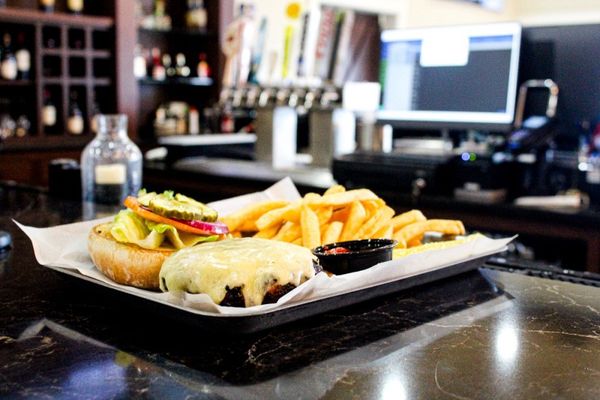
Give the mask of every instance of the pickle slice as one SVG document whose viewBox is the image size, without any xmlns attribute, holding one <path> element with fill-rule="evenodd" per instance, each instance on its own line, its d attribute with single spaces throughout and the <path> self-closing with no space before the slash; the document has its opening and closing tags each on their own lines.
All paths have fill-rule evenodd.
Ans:
<svg viewBox="0 0 600 400">
<path fill-rule="evenodd" d="M 218 215 L 217 211 L 196 200 L 186 196 L 179 193 L 175 195 L 175 200 L 183 204 L 192 206 L 197 207 L 202 210 L 203 217 L 202 220 L 206 222 L 213 222 L 218 219 Z"/>
<path fill-rule="evenodd" d="M 163 195 L 157 195 L 149 201 L 148 206 L 152 211 L 165 217 L 186 220 L 205 220 L 204 216 L 203 209 L 193 204 L 185 203 Z"/>
<path fill-rule="evenodd" d="M 149 207 L 149 202 L 158 195 L 157 194 L 156 192 L 149 192 L 149 193 L 144 190 L 140 190 L 137 197 L 138 202 L 142 205 L 146 207 Z"/>
</svg>

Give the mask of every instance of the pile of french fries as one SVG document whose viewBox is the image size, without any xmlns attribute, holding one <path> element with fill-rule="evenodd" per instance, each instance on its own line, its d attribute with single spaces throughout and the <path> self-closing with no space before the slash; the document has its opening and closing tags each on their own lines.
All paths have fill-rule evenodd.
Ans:
<svg viewBox="0 0 600 400">
<path fill-rule="evenodd" d="M 460 220 L 427 219 L 420 210 L 413 210 L 398 214 L 373 192 L 367 189 L 346 190 L 342 185 L 334 185 L 322 194 L 308 193 L 303 198 L 293 202 L 277 200 L 272 200 L 256 203 L 221 218 L 235 237 L 243 237 L 250 236 L 294 243 L 311 249 L 326 244 L 343 241 L 372 238 L 386 238 L 398 240 L 397 248 L 407 248 L 420 245 L 425 232 L 433 231 L 448 235 L 462 235 L 466 232 Z"/>
</svg>

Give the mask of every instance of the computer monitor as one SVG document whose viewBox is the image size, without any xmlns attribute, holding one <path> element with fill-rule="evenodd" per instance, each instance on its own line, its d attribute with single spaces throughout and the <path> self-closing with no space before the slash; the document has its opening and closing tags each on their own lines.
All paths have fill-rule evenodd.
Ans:
<svg viewBox="0 0 600 400">
<path fill-rule="evenodd" d="M 382 100 L 378 116 L 378 121 L 400 127 L 435 129 L 476 129 L 500 131 L 510 130 L 513 123 L 518 86 L 519 57 L 521 41 L 521 26 L 516 23 L 494 23 L 496 24 L 442 27 L 419 29 L 387 30 L 382 33 L 380 80 L 382 87 Z"/>
</svg>

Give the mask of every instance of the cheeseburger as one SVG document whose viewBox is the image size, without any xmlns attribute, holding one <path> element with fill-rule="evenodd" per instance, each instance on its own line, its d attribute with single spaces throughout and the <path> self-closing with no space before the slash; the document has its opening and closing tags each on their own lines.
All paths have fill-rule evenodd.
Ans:
<svg viewBox="0 0 600 400">
<path fill-rule="evenodd" d="M 100 271 L 115 282 L 147 289 L 159 289 L 159 271 L 165 259 L 175 251 L 202 243 L 218 241 L 226 237 L 228 230 L 226 225 L 217 221 L 218 215 L 215 210 L 189 197 L 169 191 L 160 194 L 142 191 L 136 197 L 127 197 L 124 203 L 127 209 L 120 211 L 112 222 L 98 225 L 93 227 L 88 237 L 88 249 L 93 262 Z"/>
<path fill-rule="evenodd" d="M 160 288 L 164 291 L 175 291 L 207 294 L 217 305 L 246 307 L 275 302 L 281 297 L 315 275 L 319 268 L 313 255 L 309 249 L 289 243 L 273 240 L 253 238 L 236 238 L 183 249 L 166 259 L 160 271 Z"/>
</svg>

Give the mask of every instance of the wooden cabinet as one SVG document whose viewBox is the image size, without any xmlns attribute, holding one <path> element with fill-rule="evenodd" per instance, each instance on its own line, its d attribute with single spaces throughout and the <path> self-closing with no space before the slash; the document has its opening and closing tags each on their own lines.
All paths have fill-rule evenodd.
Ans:
<svg viewBox="0 0 600 400">
<path fill-rule="evenodd" d="M 58 8 L 56 12 L 48 13 L 37 10 L 35 1 L 13 1 L 5 8 L 0 8 L 0 33 L 8 32 L 12 36 L 21 35 L 25 36 L 25 45 L 31 56 L 31 70 L 27 80 L 0 80 L 0 99 L 5 99 L 10 109 L 5 111 L 15 120 L 22 114 L 32 123 L 26 136 L 18 137 L 14 136 L 6 138 L 0 150 L 0 179 L 44 186 L 47 182 L 47 163 L 51 158 L 62 157 L 78 158 L 82 147 L 93 138 L 91 117 L 98 112 L 116 112 L 115 67 L 115 23 L 113 2 L 103 2 L 102 6 L 95 5 L 88 10 L 95 14 L 74 15 L 63 12 Z M 83 130 L 76 134 L 68 133 L 69 112 L 72 103 L 77 105 L 83 119 Z M 52 130 L 45 129 L 42 116 L 46 97 L 54 105 L 56 124 Z"/>
<path fill-rule="evenodd" d="M 212 105 L 218 98 L 220 88 L 221 56 L 220 44 L 221 38 L 221 29 L 232 18 L 233 0 L 208 0 L 204 2 L 207 18 L 206 28 L 201 29 L 188 27 L 186 23 L 187 0 L 171 0 L 166 3 L 167 13 L 171 18 L 172 25 L 170 29 L 163 30 L 150 27 L 137 27 L 137 42 L 149 64 L 153 61 L 146 56 L 153 49 L 170 56 L 172 64 L 176 65 L 176 58 L 178 54 L 185 58 L 189 73 L 187 77 L 177 75 L 161 80 L 153 79 L 150 64 L 146 78 L 137 79 L 138 105 L 138 137 L 144 142 L 153 144 L 157 135 L 154 125 L 155 113 L 161 104 L 172 102 L 181 102 L 197 109 L 201 115 L 204 109 Z M 208 78 L 198 77 L 197 68 L 200 54 L 204 54 L 212 72 Z M 153 11 L 153 0 L 143 0 L 142 5 L 143 13 L 147 15 Z"/>
<path fill-rule="evenodd" d="M 201 31 L 187 30 L 184 23 L 187 0 L 167 0 L 167 12 L 171 15 L 174 29 L 166 31 L 139 28 L 139 17 L 135 0 L 86 1 L 83 15 L 73 15 L 66 12 L 63 2 L 58 2 L 54 13 L 45 13 L 37 9 L 38 2 L 33 0 L 8 0 L 6 8 L 0 8 L 0 31 L 24 32 L 32 58 L 32 75 L 27 81 L 0 81 L 0 100 L 5 97 L 11 108 L 19 108 L 18 113 L 25 113 L 32 124 L 29 134 L 23 137 L 9 137 L 0 146 L 0 180 L 10 180 L 38 186 L 46 186 L 48 181 L 48 161 L 57 157 L 79 158 L 82 149 L 93 137 L 91 118 L 96 111 L 107 113 L 126 113 L 129 118 L 129 135 L 144 148 L 152 146 L 156 139 L 152 126 L 154 113 L 159 104 L 170 101 L 184 101 L 194 105 L 200 112 L 218 97 L 222 58 L 219 44 L 223 29 L 232 18 L 233 0 L 205 0 L 208 18 L 207 28 Z M 133 73 L 134 48 L 137 43 L 147 47 L 158 47 L 172 54 L 183 52 L 188 60 L 188 66 L 194 72 L 199 52 L 206 53 L 212 70 L 211 80 L 201 80 L 192 78 L 158 82 L 148 79 L 136 80 Z M 68 134 L 66 127 L 72 94 L 76 97 L 84 117 L 84 129 L 81 135 Z M 49 93 L 57 112 L 57 128 L 53 133 L 45 132 L 41 117 L 45 92 Z M 142 0 L 138 3 L 147 11 L 152 10 L 154 0 Z"/>
</svg>

